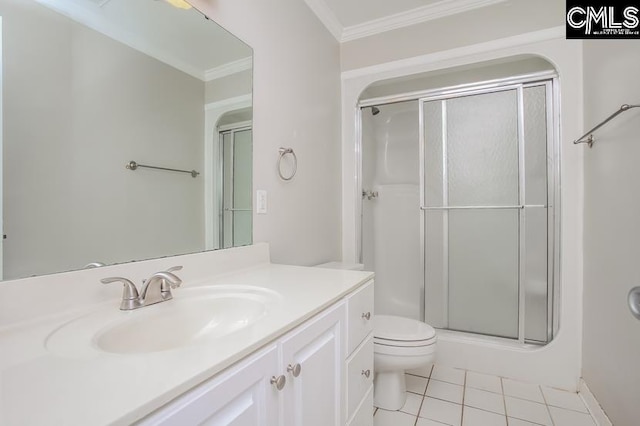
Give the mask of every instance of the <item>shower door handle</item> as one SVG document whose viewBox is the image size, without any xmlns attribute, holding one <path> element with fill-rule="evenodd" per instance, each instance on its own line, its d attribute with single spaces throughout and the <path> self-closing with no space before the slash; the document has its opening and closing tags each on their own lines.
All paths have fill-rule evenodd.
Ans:
<svg viewBox="0 0 640 426">
<path fill-rule="evenodd" d="M 632 314 L 636 319 L 640 320 L 640 285 L 631 289 L 628 295 L 628 302 L 629 308 Z"/>
</svg>

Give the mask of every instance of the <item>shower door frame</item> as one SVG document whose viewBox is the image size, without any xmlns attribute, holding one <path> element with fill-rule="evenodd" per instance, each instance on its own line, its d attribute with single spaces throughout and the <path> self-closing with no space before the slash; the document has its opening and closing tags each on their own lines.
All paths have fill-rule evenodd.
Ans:
<svg viewBox="0 0 640 426">
<path fill-rule="evenodd" d="M 507 90 L 518 90 L 518 148 L 519 178 L 523 172 L 524 153 L 522 149 L 524 143 L 523 114 L 523 100 L 522 91 L 525 87 L 546 85 L 547 153 L 547 329 L 547 342 L 525 340 L 525 298 L 523 272 L 519 266 L 518 299 L 518 339 L 444 329 L 460 335 L 478 336 L 497 341 L 512 342 L 516 341 L 520 344 L 549 344 L 559 330 L 560 284 L 560 218 L 561 214 L 560 193 L 560 122 L 559 99 L 560 93 L 558 75 L 555 71 L 544 71 L 517 76 L 440 88 L 360 100 L 357 105 L 356 124 L 356 151 L 357 165 L 356 188 L 356 219 L 359 224 L 356 228 L 356 248 L 359 261 L 363 262 L 362 234 L 362 108 L 408 101 L 418 101 L 419 126 L 420 184 L 420 246 L 421 271 L 423 284 L 420 310 L 422 319 L 426 319 L 425 307 L 427 294 L 426 290 L 425 231 L 425 172 L 424 167 L 425 157 L 423 105 L 425 101 L 430 101 L 497 92 Z M 524 179 L 518 179 L 520 204 L 524 206 L 523 193 Z M 519 263 L 523 256 L 524 239 L 519 237 Z M 519 233 L 523 223 L 523 215 L 519 213 Z"/>
<path fill-rule="evenodd" d="M 252 208 L 246 209 L 236 209 L 234 203 L 232 194 L 232 208 L 226 208 L 224 203 L 225 195 L 224 187 L 225 189 L 224 148 L 224 135 L 231 135 L 231 156 L 230 160 L 233 168 L 235 157 L 235 134 L 239 132 L 248 131 L 253 131 L 252 120 L 248 121 L 219 126 L 217 130 L 218 136 L 218 143 L 217 152 L 219 153 L 218 158 L 216 182 L 218 183 L 215 188 L 217 205 L 218 247 L 223 249 L 225 236 L 224 227 L 224 212 L 229 210 L 232 214 L 236 211 L 252 211 Z M 229 248 L 236 247 L 233 243 L 234 239 L 233 228 L 232 224 L 231 238 L 232 244 Z M 231 188 L 233 188 L 234 182 L 234 176 L 232 172 L 231 177 Z"/>
</svg>

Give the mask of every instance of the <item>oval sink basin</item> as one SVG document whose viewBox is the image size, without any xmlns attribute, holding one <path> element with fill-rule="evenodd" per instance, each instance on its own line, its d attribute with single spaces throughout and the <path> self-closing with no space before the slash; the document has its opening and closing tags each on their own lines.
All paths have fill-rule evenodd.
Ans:
<svg viewBox="0 0 640 426">
<path fill-rule="evenodd" d="M 244 286 L 214 286 L 173 291 L 175 299 L 130 311 L 121 311 L 111 303 L 88 315 L 74 319 L 50 334 L 46 343 L 48 349 L 59 355 L 76 358 L 86 356 L 95 351 L 123 354 L 140 354 L 174 349 L 227 336 L 249 327 L 266 314 L 280 298 L 278 294 L 261 288 Z"/>
</svg>

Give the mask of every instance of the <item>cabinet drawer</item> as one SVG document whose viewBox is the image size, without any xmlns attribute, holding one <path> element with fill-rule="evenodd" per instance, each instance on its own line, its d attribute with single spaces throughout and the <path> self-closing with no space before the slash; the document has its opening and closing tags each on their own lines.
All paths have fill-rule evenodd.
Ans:
<svg viewBox="0 0 640 426">
<path fill-rule="evenodd" d="M 372 333 L 347 361 L 347 419 L 351 418 L 360 403 L 373 383 L 374 370 L 373 339 Z"/>
<path fill-rule="evenodd" d="M 355 349 L 373 329 L 374 287 L 374 281 L 372 280 L 352 295 L 348 297 L 347 302 L 348 328 L 348 338 L 347 353 L 351 354 Z"/>
<path fill-rule="evenodd" d="M 371 386 L 361 404 L 358 408 L 353 418 L 349 421 L 348 426 L 369 426 L 373 425 L 373 415 L 374 411 L 373 402 L 373 386 Z"/>
</svg>

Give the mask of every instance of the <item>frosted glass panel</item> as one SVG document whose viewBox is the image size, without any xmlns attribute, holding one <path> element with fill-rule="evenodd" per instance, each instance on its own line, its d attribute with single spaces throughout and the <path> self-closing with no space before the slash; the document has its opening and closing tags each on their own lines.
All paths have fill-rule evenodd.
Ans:
<svg viewBox="0 0 640 426">
<path fill-rule="evenodd" d="M 547 205 L 547 135 L 546 86 L 535 86 L 523 89 L 524 113 L 525 166 L 525 204 L 536 205 Z"/>
<path fill-rule="evenodd" d="M 425 305 L 425 313 L 426 317 L 425 321 L 433 327 L 444 328 L 448 328 L 448 316 L 447 312 L 448 298 L 448 287 L 447 276 L 448 270 L 447 263 L 447 251 L 446 238 L 448 237 L 447 224 L 447 211 L 426 211 L 425 218 L 426 223 L 425 244 L 425 284 L 426 288 Z"/>
<path fill-rule="evenodd" d="M 526 208 L 525 213 L 525 251 L 524 268 L 525 274 L 523 286 L 525 293 L 525 339 L 543 342 L 547 342 L 548 308 L 548 274 L 547 261 L 548 257 L 547 232 L 547 208 Z"/>
<path fill-rule="evenodd" d="M 448 272 L 449 276 L 449 329 L 514 338 L 518 338 L 518 278 L 519 272 L 518 257 L 519 253 L 518 236 L 518 210 L 456 210 L 448 212 L 449 228 L 448 244 L 449 264 Z"/>
<path fill-rule="evenodd" d="M 252 196 L 251 198 L 252 190 L 252 130 L 242 130 L 234 133 L 233 183 L 233 206 L 234 210 L 233 221 L 233 246 L 242 246 L 251 244 L 252 240 Z"/>
<path fill-rule="evenodd" d="M 223 135 L 222 143 L 223 173 L 223 190 L 222 197 L 223 201 L 222 220 L 222 248 L 228 248 L 233 246 L 233 213 L 230 209 L 233 204 L 233 182 L 232 178 L 233 172 L 233 142 L 231 133 L 227 133 Z"/>
<path fill-rule="evenodd" d="M 518 205 L 518 159 L 517 92 L 513 90 L 499 92 L 458 98 L 447 101 L 447 161 L 449 185 L 449 205 L 454 206 L 503 205 Z"/>
<path fill-rule="evenodd" d="M 252 131 L 249 129 L 240 131 L 231 131 L 222 135 L 222 145 L 221 143 L 223 165 L 222 188 L 222 214 L 221 235 L 222 248 L 247 245 L 252 243 L 252 171 L 251 167 L 252 161 Z"/>
<path fill-rule="evenodd" d="M 425 151 L 425 187 L 426 195 L 425 200 L 427 206 L 444 206 L 443 195 L 443 122 L 445 118 L 443 115 L 443 106 L 446 101 L 434 101 L 432 102 L 426 102 L 423 107 L 424 119 Z"/>
</svg>

